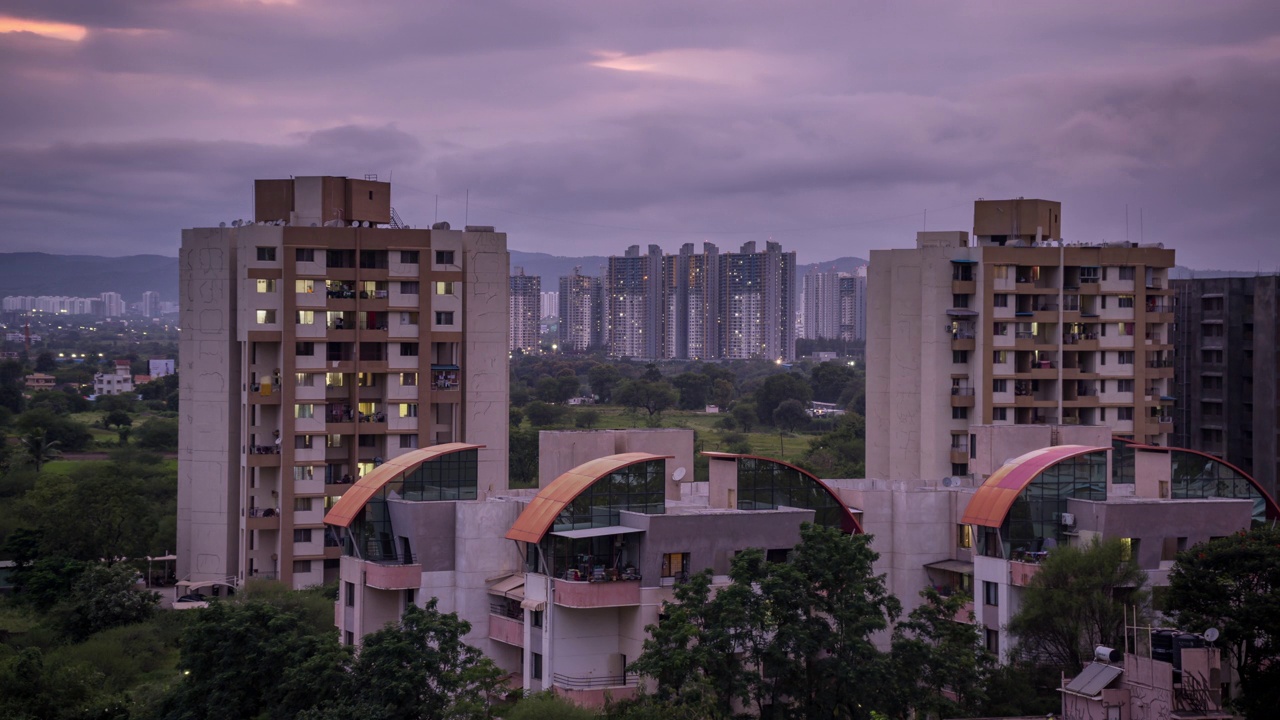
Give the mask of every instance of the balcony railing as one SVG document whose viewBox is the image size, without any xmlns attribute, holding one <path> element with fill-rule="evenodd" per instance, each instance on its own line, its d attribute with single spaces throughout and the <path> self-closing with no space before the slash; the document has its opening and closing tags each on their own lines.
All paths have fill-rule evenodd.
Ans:
<svg viewBox="0 0 1280 720">
<path fill-rule="evenodd" d="M 587 690 L 617 687 L 628 687 L 638 684 L 639 675 L 635 673 L 627 673 L 623 675 L 612 676 L 608 675 L 596 676 L 571 676 L 553 673 L 552 678 L 553 684 L 558 687 L 571 690 Z"/>
<path fill-rule="evenodd" d="M 974 395 L 974 388 L 970 387 L 951 387 L 951 394 L 954 396 L 970 396 Z"/>
</svg>

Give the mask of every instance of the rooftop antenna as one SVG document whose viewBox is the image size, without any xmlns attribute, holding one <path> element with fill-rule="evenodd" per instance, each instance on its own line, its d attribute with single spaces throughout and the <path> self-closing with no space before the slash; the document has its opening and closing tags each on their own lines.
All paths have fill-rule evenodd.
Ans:
<svg viewBox="0 0 1280 720">
<path fill-rule="evenodd" d="M 922 230 L 927 232 L 927 208 L 923 210 L 923 226 Z"/>
<path fill-rule="evenodd" d="M 438 221 L 438 204 L 439 198 L 437 193 L 435 196 L 435 211 L 433 220 L 433 224 Z"/>
<path fill-rule="evenodd" d="M 469 189 L 466 190 L 464 213 L 464 227 L 469 224 Z"/>
<path fill-rule="evenodd" d="M 1144 208 L 1140 208 L 1140 214 L 1139 218 L 1140 230 L 1140 243 L 1145 243 L 1144 222 Z"/>
</svg>

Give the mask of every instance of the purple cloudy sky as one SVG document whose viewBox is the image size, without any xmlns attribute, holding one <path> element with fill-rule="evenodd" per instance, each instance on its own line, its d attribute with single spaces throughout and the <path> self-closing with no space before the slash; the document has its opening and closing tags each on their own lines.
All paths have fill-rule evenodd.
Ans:
<svg viewBox="0 0 1280 720">
<path fill-rule="evenodd" d="M 1021 196 L 1062 200 L 1064 233 L 1069 241 L 1125 240 L 1140 237 L 1178 249 L 1180 265 L 1276 271 L 1280 261 L 1280 2 L 1073 0 L 1069 2 L 785 2 L 777 0 L 512 1 L 346 0 L 1 0 L 0 5 L 0 251 L 176 254 L 180 229 L 251 215 L 251 179 L 313 174 L 392 177 L 395 208 L 413 226 L 440 219 L 463 224 L 465 191 L 470 190 L 469 222 L 506 229 L 513 249 L 568 254 L 618 254 L 628 245 L 713 241 L 723 248 L 773 238 L 808 262 L 911 244 L 928 208 L 928 229 L 970 229 L 973 199 Z"/>
</svg>

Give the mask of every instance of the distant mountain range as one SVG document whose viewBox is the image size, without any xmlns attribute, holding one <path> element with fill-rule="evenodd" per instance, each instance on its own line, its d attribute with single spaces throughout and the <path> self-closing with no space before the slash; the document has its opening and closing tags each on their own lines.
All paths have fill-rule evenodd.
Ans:
<svg viewBox="0 0 1280 720">
<path fill-rule="evenodd" d="M 118 257 L 105 257 L 85 255 L 57 255 L 33 252 L 19 253 L 0 253 L 0 297 L 14 295 L 95 297 L 104 292 L 118 292 L 129 302 L 139 302 L 144 291 L 158 291 L 165 302 L 178 300 L 178 258 L 155 255 L 137 255 Z M 511 268 L 522 267 L 527 275 L 541 276 L 544 292 L 558 289 L 558 278 L 569 275 L 578 266 L 585 275 L 600 275 L 607 262 L 607 256 L 568 257 L 511 250 Z M 853 272 L 856 268 L 867 264 L 866 260 L 855 257 L 843 257 L 832 260 L 797 266 L 797 286 L 802 285 L 800 278 L 816 267 L 843 272 Z M 1198 270 L 1177 266 L 1170 273 L 1170 278 L 1248 277 L 1258 273 L 1244 271 Z"/>
</svg>

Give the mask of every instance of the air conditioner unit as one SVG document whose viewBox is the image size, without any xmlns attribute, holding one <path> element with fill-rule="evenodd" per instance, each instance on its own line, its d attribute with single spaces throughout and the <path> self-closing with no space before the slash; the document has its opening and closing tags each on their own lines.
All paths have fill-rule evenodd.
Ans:
<svg viewBox="0 0 1280 720">
<path fill-rule="evenodd" d="M 1065 527 L 1072 527 L 1075 525 L 1076 521 L 1075 517 L 1073 513 L 1062 513 L 1060 518 L 1061 520 L 1061 525 Z"/>
</svg>

